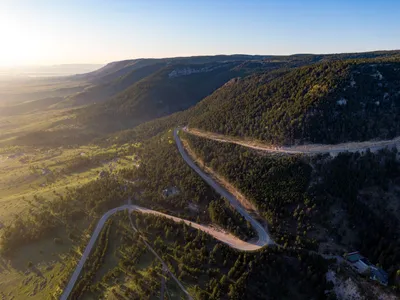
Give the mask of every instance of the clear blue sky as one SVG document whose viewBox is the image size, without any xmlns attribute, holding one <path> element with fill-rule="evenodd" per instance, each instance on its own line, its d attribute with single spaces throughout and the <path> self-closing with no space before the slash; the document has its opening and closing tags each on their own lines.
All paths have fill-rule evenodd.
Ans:
<svg viewBox="0 0 400 300">
<path fill-rule="evenodd" d="M 373 1 L 367 0 L 340 0 L 332 1 L 296 0 L 249 0 L 245 1 L 223 0 L 167 0 L 161 1 L 149 0 L 1 0 L 0 7 L 0 36 L 2 40 L 0 50 L 0 65 L 32 64 L 91 63 L 105 63 L 110 61 L 141 57 L 163 57 L 197 55 L 242 53 L 255 54 L 330 53 L 337 52 L 356 52 L 380 49 L 400 49 L 400 1 L 390 0 Z"/>
</svg>

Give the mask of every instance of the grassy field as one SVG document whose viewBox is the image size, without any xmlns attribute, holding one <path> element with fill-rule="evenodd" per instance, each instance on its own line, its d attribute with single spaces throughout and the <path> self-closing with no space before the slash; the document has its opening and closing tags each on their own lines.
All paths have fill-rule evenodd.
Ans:
<svg viewBox="0 0 400 300">
<path fill-rule="evenodd" d="M 129 156 L 101 162 L 97 165 L 72 172 L 62 173 L 64 169 L 68 168 L 68 163 L 76 157 L 80 157 L 84 154 L 94 156 L 107 154 L 116 155 L 118 149 L 100 149 L 93 147 L 83 147 L 78 149 L 54 150 L 47 152 L 25 149 L 24 156 L 30 157 L 30 164 L 14 159 L 7 159 L 2 162 L 0 177 L 0 220 L 5 224 L 13 222 L 18 215 L 27 214 L 32 210 L 40 208 L 44 201 L 52 201 L 55 192 L 61 194 L 65 191 L 66 187 L 71 188 L 96 179 L 101 171 L 106 170 L 115 172 L 128 164 L 132 164 L 133 157 Z M 53 236 L 25 246 L 6 258 L 0 256 L 0 290 L 8 297 L 15 296 L 15 299 L 26 299 L 28 295 L 33 299 L 45 299 L 56 290 L 60 277 L 64 276 L 65 258 L 72 251 L 80 253 L 84 250 L 75 248 L 83 246 L 82 241 L 92 233 L 88 228 L 90 222 L 84 219 L 79 223 L 73 225 L 78 237 L 76 240 L 71 240 L 68 234 L 71 224 L 66 225 Z M 54 243 L 54 238 L 62 239 L 62 244 Z M 29 268 L 30 261 L 33 267 Z"/>
<path fill-rule="evenodd" d="M 4 147 L 0 149 L 0 221 L 2 225 L 10 224 L 19 216 L 28 214 L 33 210 L 38 209 L 47 202 L 51 202 L 55 198 L 55 194 L 64 194 L 67 188 L 78 187 L 98 178 L 102 171 L 116 173 L 121 169 L 138 163 L 134 155 L 126 155 L 126 149 L 133 145 L 125 145 L 121 147 L 102 148 L 95 146 L 85 146 L 71 149 L 57 148 L 22 147 Z M 71 250 L 75 253 L 81 253 L 82 242 L 91 231 L 85 231 L 93 220 L 83 220 L 78 224 L 72 224 L 78 237 L 73 241 L 69 236 L 71 224 L 65 224 L 65 228 L 60 229 L 53 237 L 41 240 L 30 244 L 13 253 L 11 257 L 0 257 L 0 290 L 7 299 L 24 299 L 28 297 L 34 299 L 46 299 L 56 290 L 62 276 L 65 276 L 65 257 L 70 255 Z M 54 237 L 63 240 L 62 244 L 54 243 Z"/>
<path fill-rule="evenodd" d="M 111 148 L 105 149 L 94 146 L 85 146 L 83 147 L 69 149 L 57 148 L 53 149 L 26 147 L 0 148 L 0 219 L 4 222 L 6 222 L 15 215 L 40 205 L 34 198 L 35 195 L 40 198 L 44 198 L 49 201 L 55 192 L 62 194 L 66 187 L 72 187 L 81 185 L 98 177 L 101 171 L 106 170 L 114 172 L 131 164 L 134 160 L 133 156 L 120 156 L 125 147 Z"/>
<path fill-rule="evenodd" d="M 0 80 L 0 238 L 3 234 L 1 227 L 13 224 L 21 217 L 29 217 L 31 213 L 40 209 L 73 188 L 82 186 L 101 177 L 105 171 L 115 174 L 121 169 L 138 163 L 135 155 L 131 155 L 134 145 L 104 148 L 91 145 L 81 146 L 72 146 L 68 143 L 63 146 L 51 146 L 46 144 L 33 146 L 36 143 L 18 142 L 19 138 L 37 132 L 49 132 L 56 135 L 60 132 L 60 137 L 67 130 L 83 131 L 74 124 L 75 112 L 70 109 L 57 109 L 55 105 L 37 109 L 30 102 L 28 110 L 8 114 L 5 109 L 9 107 L 18 107 L 22 104 L 48 97 L 68 97 L 83 90 L 89 84 L 80 82 L 58 78 L 51 79 Z M 49 236 L 21 247 L 6 256 L 0 256 L 0 299 L 50 299 L 60 283 L 60 278 L 67 278 L 70 274 L 71 268 L 75 266 L 76 260 L 81 254 L 89 236 L 99 216 L 85 216 L 82 220 L 69 224 L 64 224 Z M 107 260 L 107 266 L 113 262 Z"/>
<path fill-rule="evenodd" d="M 67 236 L 65 230 L 60 230 L 57 235 L 64 242 L 61 244 L 55 244 L 53 238 L 49 238 L 29 245 L 19 250 L 13 254 L 11 258 L 1 258 L 0 277 L 0 289 L 7 299 L 51 299 L 51 295 L 56 291 L 59 283 L 59 278 L 64 275 L 66 267 L 64 261 L 70 254 L 71 249 L 77 248 L 77 243 L 70 240 Z M 78 227 L 82 229 L 89 224 L 81 223 Z"/>
</svg>

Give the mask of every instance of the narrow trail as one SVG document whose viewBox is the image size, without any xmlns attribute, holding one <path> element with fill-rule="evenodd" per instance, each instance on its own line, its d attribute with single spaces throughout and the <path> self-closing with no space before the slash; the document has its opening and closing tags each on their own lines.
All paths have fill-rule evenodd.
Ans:
<svg viewBox="0 0 400 300">
<path fill-rule="evenodd" d="M 224 143 L 231 143 L 258 150 L 274 153 L 297 154 L 306 154 L 310 155 L 317 154 L 330 153 L 331 155 L 335 155 L 341 152 L 358 152 L 365 151 L 368 149 L 373 152 L 383 149 L 387 147 L 390 148 L 395 147 L 400 149 L 400 136 L 390 140 L 378 141 L 354 142 L 335 144 L 314 144 L 285 147 L 270 145 L 264 143 L 260 141 L 224 135 L 216 133 L 204 131 L 199 129 L 185 127 L 181 129 L 190 134 Z"/>
</svg>

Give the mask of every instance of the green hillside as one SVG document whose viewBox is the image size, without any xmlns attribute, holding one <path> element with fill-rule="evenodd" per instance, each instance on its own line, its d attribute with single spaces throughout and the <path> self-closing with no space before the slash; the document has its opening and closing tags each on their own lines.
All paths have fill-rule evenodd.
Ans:
<svg viewBox="0 0 400 300">
<path fill-rule="evenodd" d="M 298 68 L 282 74 L 271 80 L 271 76 L 259 75 L 246 78 L 221 88 L 196 106 L 191 113 L 189 126 L 228 135 L 249 137 L 278 144 L 295 144 L 311 142 L 320 143 L 336 143 L 346 141 L 357 141 L 375 138 L 388 139 L 400 134 L 400 58 L 393 57 L 384 59 L 331 61 Z"/>
<path fill-rule="evenodd" d="M 166 67 L 136 83 L 106 102 L 93 106 L 87 108 L 78 118 L 83 124 L 110 131 L 128 128 L 150 120 L 171 114 L 175 112 L 184 110 L 195 104 L 231 79 L 242 74 L 242 72 L 232 69 L 238 63 L 217 63 L 219 64 L 195 65 L 175 65 Z"/>
<path fill-rule="evenodd" d="M 16 105 L 10 106 L 0 107 L 0 115 L 5 116 L 9 116 L 18 114 L 22 114 L 34 111 L 44 110 L 55 104 L 56 104 L 64 100 L 64 98 L 62 97 L 50 97 L 48 98 L 20 103 Z"/>
<path fill-rule="evenodd" d="M 166 64 L 158 63 L 156 64 L 150 64 L 150 65 L 138 68 L 123 76 L 121 76 L 114 80 L 104 83 L 102 83 L 88 87 L 83 91 L 79 93 L 72 95 L 60 104 L 59 107 L 69 107 L 99 103 L 103 102 L 109 99 L 115 95 L 123 91 L 132 85 L 157 71 Z"/>
</svg>

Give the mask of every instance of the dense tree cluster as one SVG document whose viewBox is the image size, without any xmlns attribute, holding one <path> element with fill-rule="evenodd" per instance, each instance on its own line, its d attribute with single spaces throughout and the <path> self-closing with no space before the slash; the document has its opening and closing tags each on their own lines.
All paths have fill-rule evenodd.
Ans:
<svg viewBox="0 0 400 300">
<path fill-rule="evenodd" d="M 139 179 L 138 186 L 143 191 L 138 202 L 143 203 L 151 201 L 153 206 L 157 204 L 161 205 L 165 204 L 166 209 L 173 207 L 183 209 L 188 208 L 188 200 L 193 203 L 201 205 L 204 207 L 212 200 L 218 197 L 212 189 L 193 171 L 185 163 L 177 150 L 170 131 L 152 139 L 145 143 L 140 151 L 139 155 L 141 163 L 134 173 L 132 179 Z M 161 191 L 170 187 L 177 187 L 178 191 L 176 194 L 165 197 Z"/>
<path fill-rule="evenodd" d="M 240 146 L 213 141 L 186 134 L 185 138 L 191 147 L 207 165 L 225 177 L 258 206 L 271 225 L 270 228 L 275 238 L 286 246 L 300 245 L 312 250 L 314 242 L 307 238 L 307 232 L 313 232 L 315 225 L 319 224 L 327 228 L 330 235 L 336 237 L 335 241 L 350 250 L 359 250 L 374 263 L 378 264 L 390 273 L 393 283 L 399 266 L 400 258 L 399 230 L 400 222 L 396 210 L 391 210 L 386 202 L 381 199 L 387 190 L 395 191 L 400 181 L 400 167 L 396 150 L 383 150 L 377 153 L 343 153 L 334 158 L 322 155 L 311 159 L 310 164 L 314 169 L 313 176 L 307 159 L 298 157 L 278 157 L 266 156 Z M 341 240 L 342 233 L 332 227 L 331 220 L 335 218 L 331 206 L 339 205 L 350 222 L 348 226 L 357 238 L 350 244 Z M 360 193 L 364 188 L 379 186 L 378 195 L 368 201 L 368 193 Z M 292 236 L 292 225 L 296 225 L 296 235 Z"/>
</svg>

